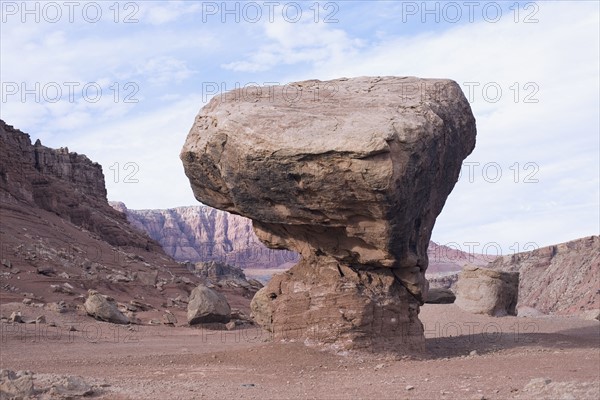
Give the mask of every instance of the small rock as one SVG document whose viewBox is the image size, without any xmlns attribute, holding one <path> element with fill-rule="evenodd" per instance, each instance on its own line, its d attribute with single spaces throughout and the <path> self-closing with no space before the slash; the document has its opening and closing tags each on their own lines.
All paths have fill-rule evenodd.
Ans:
<svg viewBox="0 0 600 400">
<path fill-rule="evenodd" d="M 225 326 L 227 330 L 231 330 L 235 329 L 236 325 L 235 321 L 232 321 L 228 322 Z"/>
<path fill-rule="evenodd" d="M 41 275 L 48 276 L 52 276 L 56 275 L 56 273 L 54 269 L 51 267 L 47 266 L 45 267 L 38 267 L 37 269 L 37 273 Z"/>
<path fill-rule="evenodd" d="M 175 316 L 171 312 L 167 311 L 163 316 L 163 322 L 165 325 L 169 325 L 174 326 L 176 323 L 177 325 L 177 320 Z"/>
<path fill-rule="evenodd" d="M 585 311 L 582 313 L 582 317 L 587 320 L 596 320 L 596 321 L 600 320 L 600 309 L 596 309 L 592 310 L 589 310 Z"/>
<path fill-rule="evenodd" d="M 473 350 L 468 354 L 471 356 L 477 356 L 478 354 L 479 353 L 475 350 Z"/>
<path fill-rule="evenodd" d="M 252 388 L 250 387 L 255 387 L 255 384 L 250 383 L 248 384 L 242 384 L 241 387 Z"/>
<path fill-rule="evenodd" d="M 74 327 L 76 326 L 70 325 L 68 329 L 70 331 L 76 331 L 78 330 Z"/>
<path fill-rule="evenodd" d="M 43 324 L 46 323 L 46 319 L 44 315 L 42 315 L 38 316 L 35 320 L 35 322 L 39 324 Z"/>
<path fill-rule="evenodd" d="M 21 312 L 17 311 L 16 311 L 12 313 L 9 318 L 8 321 L 14 323 L 24 323 L 24 322 L 22 318 Z"/>
<path fill-rule="evenodd" d="M 411 385 L 407 385 L 405 388 L 405 390 L 410 391 L 415 389 L 415 387 Z"/>
<path fill-rule="evenodd" d="M 89 396 L 94 392 L 91 386 L 84 381 L 83 378 L 76 376 L 70 376 L 64 378 L 57 382 L 53 383 L 50 389 L 49 393 L 54 396 L 58 396 L 61 398 L 70 398 L 84 396 Z"/>
<path fill-rule="evenodd" d="M 379 364 L 374 367 L 374 370 L 379 370 L 383 368 L 384 366 L 385 368 L 385 364 L 381 363 L 383 364 Z"/>
<path fill-rule="evenodd" d="M 33 300 L 29 298 L 26 298 L 22 300 L 22 303 L 26 305 L 31 305 L 33 301 Z"/>
<path fill-rule="evenodd" d="M 8 268 L 12 268 L 12 264 L 10 260 L 6 259 L 2 259 L 1 261 L 2 265 Z"/>
<path fill-rule="evenodd" d="M 11 370 L 4 369 L 0 369 L 0 394 L 2 399 L 7 398 L 27 398 L 34 393 L 33 377 L 33 373 L 29 371 L 19 371 L 15 372 Z"/>
</svg>

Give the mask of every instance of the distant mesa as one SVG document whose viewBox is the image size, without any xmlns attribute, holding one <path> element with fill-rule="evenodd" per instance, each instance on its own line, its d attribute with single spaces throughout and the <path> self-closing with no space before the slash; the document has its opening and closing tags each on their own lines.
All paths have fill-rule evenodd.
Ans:
<svg viewBox="0 0 600 400">
<path fill-rule="evenodd" d="M 196 198 L 204 204 L 250 218 L 258 238 L 270 248 L 292 250 L 302 255 L 300 262 L 285 274 L 276 276 L 254 297 L 261 300 L 252 310 L 277 339 L 294 336 L 308 343 L 333 345 L 337 350 L 368 349 L 402 352 L 422 351 L 424 347 L 423 327 L 418 318 L 419 307 L 427 296 L 428 285 L 425 275 L 429 262 L 427 251 L 434 223 L 457 180 L 462 162 L 475 146 L 475 121 L 468 102 L 457 84 L 449 80 L 420 79 L 411 77 L 362 77 L 329 81 L 306 81 L 289 84 L 303 95 L 291 102 L 277 87 L 267 88 L 250 96 L 240 96 L 235 90 L 214 98 L 198 114 L 181 153 L 183 164 Z M 407 91 L 408 86 L 433 90 Z"/>
</svg>

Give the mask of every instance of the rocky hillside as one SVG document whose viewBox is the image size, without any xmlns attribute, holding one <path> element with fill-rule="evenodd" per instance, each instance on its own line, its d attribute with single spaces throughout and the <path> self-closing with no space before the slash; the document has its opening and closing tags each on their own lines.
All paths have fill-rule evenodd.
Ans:
<svg viewBox="0 0 600 400">
<path fill-rule="evenodd" d="M 181 207 L 163 210 L 130 210 L 122 202 L 109 202 L 114 208 L 124 213 L 132 225 L 146 233 L 160 244 L 168 255 L 179 261 L 199 262 L 204 261 L 217 261 L 235 265 L 245 269 L 260 268 L 288 268 L 294 265 L 299 259 L 297 254 L 290 251 L 269 249 L 260 242 L 255 234 L 249 219 L 204 205 Z M 428 252 L 429 262 L 428 275 L 459 271 L 465 264 L 485 265 L 496 257 L 470 253 L 459 250 L 454 246 L 444 246 L 430 241 Z"/>
<path fill-rule="evenodd" d="M 61 311 L 76 311 L 91 288 L 114 298 L 130 312 L 144 311 L 130 320 L 144 319 L 144 312 L 157 314 L 160 321 L 159 310 L 172 299 L 185 299 L 193 287 L 202 280 L 166 255 L 159 244 L 130 225 L 123 214 L 108 205 L 102 167 L 85 156 L 71 152 L 67 148 L 53 149 L 44 146 L 38 141 L 33 145 L 30 136 L 0 120 L 0 303 L 22 302 L 27 305 L 35 304 L 36 308 L 25 310 L 26 317 L 34 317 L 40 307 Z M 183 311 L 185 305 L 171 301 L 173 312 Z"/>
<path fill-rule="evenodd" d="M 592 236 L 542 248 L 529 252 L 519 253 L 514 255 L 501 257 L 492 262 L 488 267 L 509 271 L 520 271 L 519 300 L 518 307 L 532 307 L 544 313 L 552 313 L 567 314 L 600 308 L 600 240 L 598 236 Z"/>
<path fill-rule="evenodd" d="M 146 250 L 162 253 L 160 246 L 143 234 L 131 227 L 121 213 L 117 212 L 108 205 L 103 172 L 99 164 L 91 161 L 86 156 L 71 152 L 67 148 L 53 149 L 43 146 L 38 139 L 33 146 L 28 135 L 0 120 L 0 138 L 2 145 L 0 149 L 0 200 L 4 209 L 11 209 L 21 206 L 39 208 L 52 213 L 77 226 L 98 235 L 103 240 L 114 246 L 129 246 Z"/>
</svg>

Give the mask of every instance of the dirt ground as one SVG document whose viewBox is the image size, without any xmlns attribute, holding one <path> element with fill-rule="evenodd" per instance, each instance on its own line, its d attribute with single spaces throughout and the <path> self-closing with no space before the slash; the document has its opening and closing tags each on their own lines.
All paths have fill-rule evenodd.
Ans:
<svg viewBox="0 0 600 400">
<path fill-rule="evenodd" d="M 495 318 L 464 313 L 454 305 L 425 305 L 420 313 L 427 335 L 427 353 L 420 358 L 399 357 L 392 359 L 370 354 L 337 355 L 297 343 L 273 343 L 268 335 L 257 328 L 223 331 L 184 327 L 152 326 L 121 326 L 96 321 L 77 312 L 60 314 L 43 311 L 47 324 L 19 324 L 1 323 L 0 368 L 34 371 L 36 386 L 55 377 L 76 375 L 95 386 L 95 398 L 115 399 L 349 399 L 597 399 L 600 395 L 600 322 L 566 317 L 520 318 L 513 317 Z M 1 315 L 6 316 L 15 310 L 21 310 L 26 320 L 41 313 L 21 303 L 5 303 L 0 307 Z M 77 331 L 69 331 L 71 324 Z"/>
</svg>

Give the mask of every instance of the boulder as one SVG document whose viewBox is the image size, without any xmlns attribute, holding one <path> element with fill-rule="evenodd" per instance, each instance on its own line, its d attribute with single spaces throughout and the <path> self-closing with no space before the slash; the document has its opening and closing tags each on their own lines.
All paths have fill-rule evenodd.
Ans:
<svg viewBox="0 0 600 400">
<path fill-rule="evenodd" d="M 92 386 L 87 383 L 82 377 L 76 376 L 69 376 L 63 377 L 59 380 L 53 383 L 48 392 L 53 398 L 59 398 L 70 399 L 80 397 L 86 397 L 94 394 L 94 390 Z"/>
<path fill-rule="evenodd" d="M 286 274 L 270 282 L 254 303 L 254 314 L 262 321 L 270 321 L 276 338 L 283 338 L 298 331 L 300 339 L 318 338 L 348 347 L 374 347 L 378 339 L 385 346 L 398 340 L 395 350 L 422 350 L 424 339 L 417 313 L 429 287 L 424 275 L 428 265 L 427 249 L 435 220 L 457 180 L 463 159 L 474 149 L 476 128 L 469 104 L 458 85 L 454 81 L 405 77 L 361 77 L 323 82 L 315 80 L 262 88 L 250 92 L 242 89 L 215 96 L 199 113 L 183 147 L 181 158 L 196 198 L 204 204 L 250 218 L 258 238 L 270 248 L 293 250 L 301 255 L 301 261 Z M 333 301 L 341 301 L 346 311 L 340 312 Z M 264 293 L 277 295 L 265 303 Z M 378 320 L 394 314 L 394 322 Z M 414 337 L 397 339 L 403 332 Z"/>
<path fill-rule="evenodd" d="M 95 291 L 91 290 L 88 293 L 88 297 L 83 305 L 87 313 L 87 314 L 99 320 L 119 324 L 128 324 L 129 320 L 118 308 L 116 302 L 112 298 L 103 295 Z"/>
<path fill-rule="evenodd" d="M 0 399 L 27 398 L 34 394 L 33 374 L 29 371 L 14 371 L 6 369 L 0 369 Z"/>
<path fill-rule="evenodd" d="M 450 304 L 455 302 L 456 296 L 452 290 L 443 288 L 430 288 L 425 303 L 434 304 Z"/>
<path fill-rule="evenodd" d="M 469 312 L 479 314 L 485 314 L 498 317 L 509 315 L 517 315 L 516 311 L 516 307 L 518 299 L 519 277 L 519 272 L 512 272 L 498 271 L 486 268 L 469 265 L 464 267 L 460 274 L 456 287 L 456 299 L 455 304 L 462 309 Z"/>
<path fill-rule="evenodd" d="M 159 271 L 156 270 L 152 271 L 139 271 L 134 274 L 135 280 L 139 281 L 141 285 L 153 286 L 155 285 L 158 279 L 158 272 Z"/>
<path fill-rule="evenodd" d="M 231 310 L 226 298 L 223 294 L 215 291 L 203 285 L 200 285 L 195 288 L 191 292 L 187 309 L 187 319 L 189 324 L 193 325 L 201 323 L 211 323 L 216 322 L 225 323 L 229 322 L 231 315 Z"/>
</svg>

